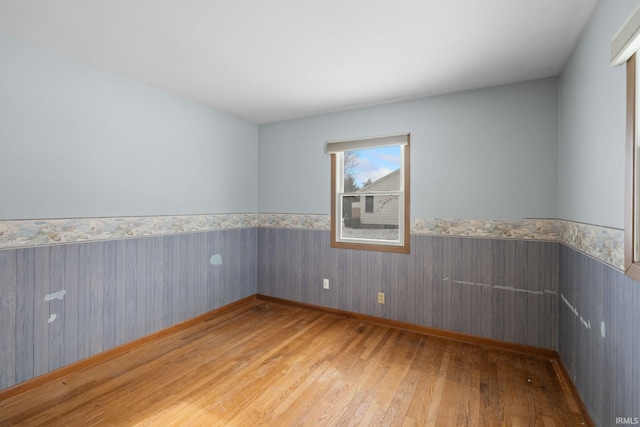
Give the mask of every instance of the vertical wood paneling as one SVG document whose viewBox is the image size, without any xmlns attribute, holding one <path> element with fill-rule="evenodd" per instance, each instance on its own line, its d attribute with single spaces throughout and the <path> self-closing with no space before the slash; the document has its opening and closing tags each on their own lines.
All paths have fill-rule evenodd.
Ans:
<svg viewBox="0 0 640 427">
<path fill-rule="evenodd" d="M 507 290 L 502 290 L 504 303 L 502 307 L 504 315 L 504 322 L 502 326 L 504 329 L 504 339 L 507 340 L 511 339 L 517 342 L 517 321 L 516 292 L 511 292 Z M 517 264 L 516 255 L 516 241 L 504 241 L 504 279 L 505 281 L 503 286 L 510 288 L 517 288 L 516 269 Z"/>
<path fill-rule="evenodd" d="M 222 291 L 225 287 L 226 273 L 225 268 L 221 268 L 222 266 L 214 266 L 210 265 L 211 270 L 207 277 L 210 282 L 209 289 L 207 293 L 210 305 L 214 305 L 219 302 L 222 296 Z M 217 233 L 209 237 L 210 241 L 209 245 L 211 249 L 211 255 L 215 254 L 219 254 L 223 257 L 223 267 L 226 262 L 230 260 L 229 256 L 226 252 L 226 249 L 223 245 L 221 248 L 222 238 L 221 233 Z"/>
<path fill-rule="evenodd" d="M 217 300 L 213 297 L 216 290 L 216 284 L 212 277 L 214 270 L 221 266 L 213 266 L 210 262 L 211 256 L 219 252 L 216 247 L 213 240 L 208 234 L 202 233 L 199 236 L 202 252 L 199 263 L 201 265 L 199 278 L 202 288 L 200 301 L 201 301 L 200 309 L 201 314 L 207 311 L 208 307 L 215 306 Z M 224 270 L 228 270 L 232 277 L 234 273 L 234 262 L 237 257 L 234 246 L 235 242 L 233 236 L 226 232 L 216 234 L 225 236 L 225 246 L 224 253 L 227 259 L 223 259 Z M 221 289 L 226 289 L 230 285 L 224 285 Z"/>
<path fill-rule="evenodd" d="M 94 245 L 90 243 L 79 245 L 78 274 L 78 328 L 77 355 L 79 359 L 85 358 L 91 355 L 92 332 L 90 327 L 93 325 L 92 318 L 92 279 L 92 253 Z"/>
<path fill-rule="evenodd" d="M 163 277 L 162 292 L 162 312 L 163 316 L 162 318 L 163 326 L 166 327 L 173 324 L 174 299 L 174 283 L 177 284 L 177 276 L 175 275 L 175 271 L 178 267 L 174 265 L 174 245 L 176 241 L 175 236 L 168 236 L 170 238 L 164 239 L 163 254 L 163 263 L 165 270 Z"/>
<path fill-rule="evenodd" d="M 453 263 L 454 259 L 453 254 L 453 243 L 454 239 L 450 238 L 442 238 L 442 262 L 443 304 L 442 329 L 455 330 L 455 327 L 453 321 L 453 305 L 459 305 L 453 293 Z"/>
<path fill-rule="evenodd" d="M 338 273 L 339 257 L 340 251 L 335 251 L 330 249 L 330 245 L 328 241 L 329 235 L 328 233 L 320 232 L 319 234 L 327 243 L 321 245 L 326 254 L 325 258 L 326 262 L 323 267 L 323 272 L 326 272 L 328 277 L 335 277 Z M 338 305 L 336 297 L 337 293 L 329 293 L 327 294 L 331 307 L 337 307 Z M 325 276 L 323 275 L 317 278 L 316 287 L 318 294 L 322 294 L 323 290 L 321 286 L 322 280 Z M 303 230 L 299 230 L 303 235 L 303 242 L 306 241 L 306 234 Z"/>
<path fill-rule="evenodd" d="M 481 335 L 487 337 L 493 337 L 493 315 L 494 311 L 493 300 L 493 293 L 490 287 L 494 285 L 493 270 L 493 261 L 494 257 L 493 248 L 493 242 L 489 240 L 481 240 L 479 250 L 482 255 L 481 271 L 479 280 L 488 287 L 481 287 L 482 297 L 480 303 L 482 311 L 482 326 Z"/>
<path fill-rule="evenodd" d="M 506 340 L 506 312 L 505 308 L 507 303 L 505 298 L 506 292 L 498 289 L 494 289 L 491 297 L 492 307 L 491 314 L 492 318 L 491 323 L 491 337 L 501 340 Z M 505 252 L 506 242 L 499 240 L 492 240 L 491 244 L 493 256 L 491 264 L 492 274 L 492 285 L 505 286 L 507 282 L 505 278 L 505 269 L 506 263 Z"/>
<path fill-rule="evenodd" d="M 49 318 L 50 314 L 49 307 L 50 303 L 44 299 L 49 294 L 50 288 L 49 284 L 50 280 L 50 247 L 39 247 L 35 249 L 35 268 L 34 275 L 35 279 L 34 312 L 34 374 L 37 376 L 49 371 Z"/>
<path fill-rule="evenodd" d="M 91 343 L 90 354 L 97 354 L 103 350 L 104 325 L 103 321 L 104 305 L 103 306 L 104 294 L 104 242 L 91 243 L 92 247 L 91 262 L 92 265 L 91 270 L 91 311 L 90 316 L 91 322 L 90 339 Z"/>
<path fill-rule="evenodd" d="M 116 257 L 117 241 L 106 241 L 104 244 L 103 267 L 103 340 L 102 346 L 106 349 L 114 347 L 116 342 L 116 294 L 117 290 L 116 281 L 117 270 Z"/>
<path fill-rule="evenodd" d="M 411 253 L 404 257 L 400 257 L 401 261 L 400 269 L 405 272 L 405 282 L 402 291 L 405 297 L 400 296 L 404 301 L 406 313 L 406 321 L 418 324 L 422 322 L 420 320 L 421 314 L 418 308 L 423 306 L 417 302 L 424 299 L 418 292 L 418 287 L 416 283 L 416 266 L 417 262 L 416 251 L 416 241 L 415 236 L 411 236 L 410 247 L 412 248 Z M 432 307 L 432 301 L 429 301 L 430 309 L 430 316 L 433 310 Z"/>
<path fill-rule="evenodd" d="M 329 273 L 327 263 L 328 250 L 329 250 L 328 242 L 324 241 L 320 235 L 316 235 L 319 239 L 314 239 L 313 249 L 314 257 L 314 262 L 310 265 L 312 265 L 310 280 L 312 282 L 318 283 L 318 280 L 322 280 Z M 305 286 L 301 283 L 293 283 L 289 288 L 292 293 L 300 298 L 305 294 L 307 298 L 311 295 L 307 292 L 310 288 L 309 286 Z M 288 269 L 278 270 L 278 276 L 283 280 L 286 278 Z M 287 240 L 286 238 L 279 241 L 281 251 L 282 250 L 286 250 Z M 277 257 L 277 253 L 273 255 Z M 298 268 L 298 266 L 294 266 L 294 268 Z"/>
<path fill-rule="evenodd" d="M 513 342 L 555 348 L 557 342 L 550 327 L 554 322 L 551 304 L 557 304 L 558 295 L 554 290 L 553 273 L 558 271 L 553 265 L 550 273 L 543 273 L 547 268 L 547 247 L 556 247 L 555 243 L 508 240 L 475 239 L 455 237 L 412 236 L 412 253 L 408 255 L 329 248 L 329 232 L 300 230 L 260 229 L 259 233 L 258 292 L 277 297 L 372 315 Z M 330 278 L 332 289 L 328 292 L 321 290 L 322 277 Z M 387 301 L 384 305 L 377 304 L 376 292 L 385 292 Z M 305 256 L 305 248 L 309 248 L 309 256 Z"/>
<path fill-rule="evenodd" d="M 79 314 L 79 252 L 81 245 L 65 245 L 65 252 L 64 266 L 65 278 L 64 288 L 66 292 L 64 299 L 64 308 L 65 312 L 64 325 L 64 363 L 68 364 L 78 360 Z"/>
<path fill-rule="evenodd" d="M 396 309 L 396 319 L 407 322 L 414 318 L 414 305 L 413 300 L 408 300 L 414 292 L 409 290 L 409 259 L 411 255 L 398 256 L 398 254 L 390 254 L 392 258 L 391 264 L 390 275 L 392 282 L 395 286 L 393 288 L 393 302 Z M 425 301 L 425 306 L 430 307 L 430 301 Z"/>
<path fill-rule="evenodd" d="M 559 291 L 568 302 L 561 301 L 559 305 L 558 330 L 559 352 L 576 386 L 596 425 L 615 425 L 615 417 L 636 417 L 640 411 L 640 311 L 638 307 L 640 299 L 640 284 L 618 271 L 572 249 L 562 246 L 559 252 Z M 604 337 L 601 327 L 604 321 Z"/>
<path fill-rule="evenodd" d="M 619 334 L 619 330 L 616 324 L 617 314 L 621 312 L 618 307 L 619 296 L 623 294 L 622 292 L 607 292 L 603 289 L 605 301 L 603 301 L 603 321 L 605 325 L 605 337 L 603 341 L 604 350 L 602 371 L 605 378 L 605 382 L 612 381 L 606 378 L 609 373 L 619 371 L 617 364 L 618 354 L 619 352 L 616 346 L 617 341 L 623 337 Z M 623 382 L 619 382 L 615 381 L 615 385 L 610 389 L 608 395 L 605 396 L 602 403 L 603 406 L 602 419 L 614 419 L 616 415 L 612 412 L 616 406 L 616 402 L 622 401 L 624 393 Z M 612 269 L 605 269 L 603 280 L 603 288 L 609 285 L 613 289 L 619 289 L 620 283 L 621 275 L 614 275 Z M 565 351 L 570 351 L 570 349 L 565 349 Z M 563 274 L 563 278 L 567 275 Z"/>
<path fill-rule="evenodd" d="M 15 379 L 16 383 L 22 382 L 34 376 L 34 312 L 35 290 L 35 249 L 20 249 L 16 251 L 16 291 L 17 295 L 16 302 L 16 315 L 15 358 L 16 356 Z"/>
<path fill-rule="evenodd" d="M 135 326 L 135 339 L 146 335 L 147 327 L 147 283 L 146 279 L 147 275 L 147 241 L 146 240 L 138 240 L 136 248 L 136 265 L 135 288 L 136 297 L 135 298 L 135 313 L 136 317 Z"/>
<path fill-rule="evenodd" d="M 173 317 L 172 319 L 173 323 L 178 323 L 184 320 L 183 317 L 183 313 L 187 306 L 187 293 L 186 284 L 188 279 L 186 261 L 182 254 L 186 254 L 186 236 L 181 235 L 179 236 L 174 236 L 173 247 L 173 258 L 174 262 L 173 266 L 174 270 L 173 278 L 175 287 L 172 293 L 174 300 L 172 307 Z"/>
<path fill-rule="evenodd" d="M 151 237 L 146 239 L 146 256 L 145 293 L 146 297 L 145 302 L 146 311 L 145 324 L 145 336 L 158 329 L 156 325 L 160 323 L 157 319 L 161 314 L 161 306 L 157 305 L 159 289 L 158 284 L 158 280 L 163 280 L 159 276 L 159 268 L 163 258 L 158 259 L 158 237 Z"/>
<path fill-rule="evenodd" d="M 527 308 L 528 296 L 527 292 L 515 292 L 515 311 L 516 329 L 515 342 L 525 344 L 528 335 L 527 318 L 528 306 Z M 527 259 L 527 252 L 528 246 L 526 241 L 515 241 L 515 263 L 515 288 L 523 291 L 528 290 L 527 275 L 528 266 Z"/>
<path fill-rule="evenodd" d="M 50 252 L 50 265 L 49 269 L 50 277 L 49 285 L 50 283 L 49 293 L 65 292 L 63 297 L 51 299 L 49 302 L 49 309 L 51 317 L 48 323 L 49 333 L 49 365 L 48 370 L 52 370 L 60 367 L 64 365 L 64 341 L 65 307 L 64 298 L 66 297 L 65 270 L 66 246 L 52 246 Z"/>
<path fill-rule="evenodd" d="M 165 276 L 167 273 L 166 266 L 164 263 L 164 245 L 169 240 L 162 237 L 153 237 L 156 241 L 156 250 L 154 255 L 156 272 L 156 281 L 152 284 L 156 288 L 154 306 L 155 308 L 154 315 L 154 332 L 162 329 L 166 326 L 170 326 L 172 323 L 164 324 L 164 292 Z M 206 295 L 201 298 L 206 307 L 207 301 Z"/>
<path fill-rule="evenodd" d="M 0 251 L 0 358 L 0 388 L 5 388 L 15 383 L 16 377 L 16 318 L 17 296 L 17 263 L 15 251 Z"/>
<path fill-rule="evenodd" d="M 179 235 L 181 236 L 176 236 L 178 240 L 174 244 L 174 269 L 177 269 L 177 286 L 173 293 L 177 303 L 173 305 L 174 311 L 174 322 L 178 323 L 186 320 L 186 314 L 188 310 L 188 298 L 189 288 L 188 283 L 189 279 L 188 270 L 188 235 Z"/>
<path fill-rule="evenodd" d="M 432 323 L 435 328 L 445 328 L 443 320 L 444 314 L 448 309 L 444 303 L 444 297 L 445 289 L 449 289 L 449 284 L 444 282 L 443 257 L 443 238 L 439 237 L 435 237 L 431 239 L 425 239 L 416 237 L 416 244 L 425 244 L 428 240 L 432 246 L 432 267 L 433 271 L 432 276 Z M 422 293 L 420 289 L 418 292 L 422 295 L 422 298 L 428 298 L 430 295 Z M 417 278 L 416 286 L 421 286 L 422 280 Z M 419 304 L 420 300 L 415 302 Z"/>
<path fill-rule="evenodd" d="M 456 258 L 459 260 L 459 268 L 458 273 L 454 276 L 456 279 L 453 286 L 457 293 L 456 299 L 459 301 L 458 308 L 459 324 L 456 330 L 470 334 L 474 334 L 475 328 L 474 316 L 477 316 L 474 298 L 475 299 L 477 290 L 475 285 L 471 285 L 474 281 L 472 273 L 474 267 L 473 240 L 460 238 L 455 240 L 459 243 L 455 250 L 460 252 L 460 256 Z"/>
<path fill-rule="evenodd" d="M 137 306 L 137 294 L 136 281 L 138 265 L 137 252 L 138 254 L 138 245 L 139 239 L 130 239 L 126 241 L 126 264 L 125 268 L 126 284 L 126 300 L 125 323 L 125 333 L 126 341 L 130 341 L 136 338 Z"/>
<path fill-rule="evenodd" d="M 432 324 L 434 318 L 441 316 L 442 310 L 442 283 L 441 264 L 439 265 L 434 263 L 434 239 L 416 239 L 415 243 L 420 249 L 420 253 L 416 255 L 416 260 L 420 257 L 419 264 L 419 274 L 421 287 L 419 292 L 413 291 L 409 294 L 420 295 L 420 299 L 414 297 L 413 302 L 417 316 L 414 316 L 418 322 L 424 324 Z M 436 269 L 441 272 L 438 275 L 440 281 L 435 281 L 435 273 Z M 407 257 L 399 255 L 399 257 L 406 259 Z M 413 286 L 415 289 L 415 282 Z"/>
<path fill-rule="evenodd" d="M 215 232 L 85 243 L 0 251 L 0 389 L 22 382 L 51 370 L 188 319 L 202 313 L 256 293 L 257 289 L 257 230 L 227 230 Z M 208 261 L 216 251 L 223 255 L 222 266 L 212 266 Z"/>
<path fill-rule="evenodd" d="M 209 260 L 212 254 L 207 243 L 207 236 L 203 233 L 195 234 L 197 253 L 195 262 L 197 267 L 196 270 L 196 311 L 195 315 L 203 313 L 207 311 L 210 289 L 207 285 L 208 266 L 210 266 Z M 230 247 L 230 241 L 228 231 L 223 231 L 218 234 L 223 237 L 224 245 L 224 250 L 223 255 L 226 255 L 226 261 L 223 257 L 223 261 L 222 268 L 231 276 L 233 269 L 228 267 L 233 261 L 233 254 Z M 226 280 L 225 287 L 232 280 Z"/>
<path fill-rule="evenodd" d="M 558 299 L 558 269 L 559 255 L 557 243 L 547 243 L 540 246 L 540 257 L 539 278 L 541 289 L 544 293 L 544 297 L 540 309 L 540 321 L 542 330 L 547 334 L 540 334 L 540 345 L 549 348 L 557 348 L 557 312 L 558 308 L 557 303 Z"/>
<path fill-rule="evenodd" d="M 239 273 L 246 278 L 244 281 L 239 281 L 243 284 L 242 292 L 238 296 L 239 298 L 243 298 L 257 292 L 258 262 L 258 230 L 254 228 L 245 229 L 241 240 L 241 245 L 243 253 L 242 259 L 244 263 Z"/>
<path fill-rule="evenodd" d="M 388 293 L 385 288 L 388 282 L 383 278 L 383 269 L 384 265 L 382 260 L 384 253 L 378 252 L 366 251 L 363 255 L 367 260 L 364 264 L 366 267 L 362 277 L 369 277 L 369 281 L 372 285 L 373 292 L 366 292 L 363 296 L 363 300 L 367 302 L 365 308 L 367 314 L 383 317 L 387 317 L 385 310 L 385 305 L 377 303 L 377 292 L 383 292 Z"/>
<path fill-rule="evenodd" d="M 186 319 L 208 310 L 259 291 L 268 295 L 333 307 L 506 340 L 553 347 L 556 341 L 546 313 L 555 313 L 549 304 L 557 304 L 557 266 L 547 273 L 548 260 L 560 257 L 546 249 L 559 247 L 550 243 L 421 236 L 412 236 L 413 254 L 407 255 L 330 249 L 328 231 L 255 229 L 214 232 L 206 236 L 194 234 L 69 245 L 11 252 L 16 254 L 16 356 L 15 379 L 28 379 L 34 375 L 34 368 L 59 364 L 61 350 L 65 364 Z M 63 300 L 44 303 L 45 295 L 60 290 L 59 282 L 67 292 Z M 495 288 L 491 286 L 503 286 L 532 291 L 550 290 L 543 295 Z M 222 266 L 211 266 L 208 261 L 213 253 L 222 253 Z M 387 304 L 377 304 L 376 294 L 379 290 L 387 294 Z M 48 324 L 49 314 L 61 314 L 60 323 Z M 331 280 L 331 290 L 323 290 L 321 284 L 324 277 Z M 61 341 L 53 338 L 59 325 L 63 326 Z M 568 337 L 568 343 L 580 343 L 579 339 Z"/>
<path fill-rule="evenodd" d="M 186 234 L 187 248 L 187 260 L 186 267 L 187 279 L 185 283 L 185 287 L 187 292 L 187 303 L 186 310 L 183 314 L 183 320 L 194 316 L 197 312 L 196 305 L 197 293 L 196 289 L 197 285 L 196 280 L 196 271 L 197 265 L 196 261 L 197 253 L 197 239 L 195 234 Z"/>
<path fill-rule="evenodd" d="M 550 281 L 551 285 L 547 290 L 546 299 L 548 303 L 546 316 L 547 320 L 547 329 L 551 331 L 550 341 L 555 349 L 559 348 L 558 328 L 559 314 L 560 294 L 559 284 L 561 279 L 560 276 L 562 273 L 559 268 L 561 255 L 561 250 L 562 245 L 558 244 L 554 244 L 546 247 L 548 250 L 547 259 L 552 261 L 547 263 L 545 268 L 541 272 L 545 275 L 540 280 L 546 280 L 544 277 L 552 276 Z"/>
<path fill-rule="evenodd" d="M 145 264 L 144 287 L 144 293 L 145 297 L 144 301 L 145 311 L 144 323 L 145 329 L 143 335 L 147 335 L 153 332 L 154 326 L 155 312 L 159 309 L 155 307 L 156 293 L 157 290 L 155 284 L 157 271 L 155 267 L 156 263 L 155 257 L 156 253 L 156 238 L 151 237 L 144 240 L 145 246 Z"/>
<path fill-rule="evenodd" d="M 126 342 L 126 329 L 127 307 L 127 241 L 123 240 L 116 241 L 115 254 L 115 305 L 114 309 L 115 339 L 114 345 L 119 345 Z"/>
<path fill-rule="evenodd" d="M 541 285 L 539 273 L 540 267 L 540 242 L 526 242 L 527 251 L 526 252 L 527 265 L 526 274 L 526 289 L 531 292 L 526 293 L 526 314 L 525 323 L 527 326 L 525 339 L 523 342 L 536 346 L 540 346 L 540 333 L 543 332 L 540 327 L 540 305 L 543 295 L 532 292 L 543 292 L 545 287 Z M 539 325 L 536 329 L 528 326 L 530 325 Z"/>
<path fill-rule="evenodd" d="M 465 264 L 463 258 L 463 238 L 451 238 L 451 251 L 450 260 L 451 272 L 450 276 L 451 296 L 451 300 L 449 306 L 449 311 L 451 314 L 449 329 L 466 333 L 470 332 L 464 327 L 468 325 L 463 324 L 463 311 L 470 309 L 470 305 L 462 306 L 466 302 L 462 302 L 463 290 L 459 282 L 462 281 L 462 271 Z"/>
<path fill-rule="evenodd" d="M 287 278 L 286 280 L 293 285 L 297 285 L 298 289 L 303 290 L 307 290 L 310 294 L 307 298 L 317 301 L 322 304 L 327 305 L 331 305 L 326 293 L 320 293 L 316 283 L 304 282 L 302 279 L 302 269 L 295 266 L 303 265 L 301 256 L 302 248 L 302 234 L 301 230 L 289 230 L 283 241 L 283 250 L 290 254 L 286 262 L 286 266 L 283 272 Z"/>
<path fill-rule="evenodd" d="M 405 294 L 400 294 L 399 289 L 400 285 L 398 281 L 398 267 L 400 263 L 396 254 L 390 253 L 382 253 L 382 265 L 384 273 L 382 277 L 385 291 L 387 294 L 387 298 L 390 298 L 390 303 L 385 305 L 386 315 L 393 319 L 399 319 L 406 314 L 400 312 L 404 304 L 402 300 L 404 300 Z"/>
<path fill-rule="evenodd" d="M 228 232 L 224 234 L 224 251 L 229 254 L 227 262 L 223 263 L 224 269 L 224 284 L 218 287 L 219 291 L 219 297 L 216 304 L 222 305 L 229 301 L 230 296 L 225 289 L 235 289 L 239 284 L 235 283 L 235 277 L 238 267 L 239 255 L 236 250 L 235 237 L 237 233 L 233 234 Z"/>
</svg>

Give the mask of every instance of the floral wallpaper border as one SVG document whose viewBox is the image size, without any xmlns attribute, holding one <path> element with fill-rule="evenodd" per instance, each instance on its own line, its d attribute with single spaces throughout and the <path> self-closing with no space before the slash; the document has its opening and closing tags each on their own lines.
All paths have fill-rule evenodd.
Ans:
<svg viewBox="0 0 640 427">
<path fill-rule="evenodd" d="M 508 221 L 503 220 L 455 219 L 413 219 L 411 223 L 411 233 L 421 235 L 431 235 L 473 237 L 554 241 L 559 239 L 560 231 L 557 220 L 551 219 L 527 219 Z"/>
<path fill-rule="evenodd" d="M 28 220 L 0 220 L 0 249 L 17 248 L 118 239 L 211 231 L 216 230 L 257 227 L 256 214 L 249 214 L 192 215 L 107 218 L 42 219 Z"/>
<path fill-rule="evenodd" d="M 558 219 L 485 220 L 473 219 L 411 219 L 411 234 L 420 235 L 467 237 L 528 240 L 557 241 L 588 255 L 619 270 L 624 270 L 624 231 L 618 229 Z M 323 230 L 330 230 L 330 215 L 296 214 L 258 214 L 258 227 Z"/>
<path fill-rule="evenodd" d="M 624 271 L 624 230 L 606 227 L 563 220 L 557 220 L 560 224 L 560 237 L 559 241 L 564 244 L 588 255 L 619 270 Z"/>
<path fill-rule="evenodd" d="M 111 218 L 39 219 L 29 220 L 0 220 L 0 249 L 10 249 L 71 243 L 187 233 L 254 227 L 317 230 L 330 230 L 330 217 L 325 214 L 271 214 L 240 213 L 234 214 L 155 216 Z M 620 270 L 624 264 L 624 235 L 623 230 L 556 219 L 487 220 L 471 219 L 412 219 L 411 224 L 411 233 L 417 235 L 447 236 L 552 241 L 558 241 Z"/>
</svg>

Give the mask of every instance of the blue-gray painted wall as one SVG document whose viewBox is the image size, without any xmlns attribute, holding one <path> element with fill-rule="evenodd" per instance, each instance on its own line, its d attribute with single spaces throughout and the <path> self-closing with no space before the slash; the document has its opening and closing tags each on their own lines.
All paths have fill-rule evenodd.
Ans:
<svg viewBox="0 0 640 427">
<path fill-rule="evenodd" d="M 328 214 L 330 210 L 329 178 L 330 156 L 324 152 L 327 141 L 406 132 L 411 133 L 411 217 L 417 218 L 505 219 L 536 218 L 555 218 L 557 214 L 557 96 L 558 82 L 557 77 L 464 92 L 263 125 L 259 129 L 258 211 L 266 213 L 297 213 Z"/>
<path fill-rule="evenodd" d="M 611 39 L 639 3 L 615 0 L 601 0 L 589 23 L 583 32 L 559 79 L 558 194 L 558 214 L 560 218 L 622 229 L 624 225 L 626 83 L 624 67 L 609 67 Z M 559 350 L 576 387 L 596 424 L 600 426 L 616 425 L 616 417 L 640 417 L 640 283 L 627 278 L 624 274 L 571 249 L 562 247 L 560 261 L 560 293 L 567 299 L 559 302 L 558 336 Z M 601 322 L 604 322 L 604 338 L 601 332 Z M 585 327 L 580 317 L 591 327 Z"/>
<path fill-rule="evenodd" d="M 625 150 L 626 94 L 625 66 L 610 67 L 611 39 L 639 4 L 633 1 L 601 0 L 588 24 L 582 34 L 559 79 L 559 89 L 558 178 L 558 216 L 563 219 L 616 228 L 624 228 Z"/>
<path fill-rule="evenodd" d="M 0 34 L 0 215 L 0 219 L 20 219 L 227 213 L 257 212 L 257 125 L 227 115 L 19 40 Z"/>
</svg>

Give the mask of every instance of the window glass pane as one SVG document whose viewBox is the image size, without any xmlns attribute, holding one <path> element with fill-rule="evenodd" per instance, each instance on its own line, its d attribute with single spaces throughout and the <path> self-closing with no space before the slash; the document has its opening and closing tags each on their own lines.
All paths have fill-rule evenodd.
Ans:
<svg viewBox="0 0 640 427">
<path fill-rule="evenodd" d="M 365 213 L 373 213 L 374 211 L 374 197 L 372 196 L 366 196 L 365 205 Z"/>
<path fill-rule="evenodd" d="M 365 190 L 370 191 L 401 191 L 400 184 L 401 150 L 400 146 L 390 146 L 377 148 L 347 151 L 344 154 L 344 192 L 353 192 Z"/>
<path fill-rule="evenodd" d="M 353 196 L 342 195 L 342 203 L 343 221 L 341 238 L 349 238 L 399 241 L 400 207 L 400 196 L 397 194 L 375 194 L 377 195 Z"/>
<path fill-rule="evenodd" d="M 331 248 L 359 249 L 403 253 L 409 253 L 408 203 L 409 196 L 406 191 L 409 187 L 408 167 L 409 163 L 409 135 L 406 134 L 406 142 L 393 146 L 374 146 L 364 144 L 369 139 L 357 139 L 353 145 L 346 141 L 335 151 L 331 152 L 332 187 Z"/>
</svg>

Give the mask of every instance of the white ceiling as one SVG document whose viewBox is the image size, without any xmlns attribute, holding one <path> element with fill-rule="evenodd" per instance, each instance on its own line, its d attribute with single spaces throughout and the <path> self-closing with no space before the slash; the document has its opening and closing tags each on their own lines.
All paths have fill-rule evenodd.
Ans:
<svg viewBox="0 0 640 427">
<path fill-rule="evenodd" d="M 0 0 L 0 31 L 118 74 L 247 120 L 260 124 L 371 105 L 547 77 L 559 74 L 581 31 L 596 7 L 598 0 L 105 0 Z"/>
</svg>

